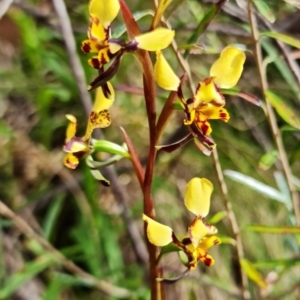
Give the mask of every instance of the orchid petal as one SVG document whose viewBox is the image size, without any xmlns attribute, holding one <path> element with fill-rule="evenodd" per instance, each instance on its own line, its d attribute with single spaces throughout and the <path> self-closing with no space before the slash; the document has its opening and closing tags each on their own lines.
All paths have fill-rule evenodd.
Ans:
<svg viewBox="0 0 300 300">
<path fill-rule="evenodd" d="M 206 236 L 209 231 L 209 229 L 207 225 L 205 224 L 201 218 L 197 218 L 189 225 L 188 230 L 189 236 L 192 243 L 195 249 L 197 248 L 201 240 Z"/>
<path fill-rule="evenodd" d="M 215 77 L 214 81 L 219 88 L 223 88 L 228 89 L 234 87 L 237 83 L 242 74 L 243 68 L 244 63 L 246 58 L 245 53 L 236 47 L 234 46 L 227 46 L 221 53 L 219 58 L 212 66 L 210 70 L 210 76 Z"/>
<path fill-rule="evenodd" d="M 150 32 L 135 37 L 135 39 L 138 44 L 138 48 L 143 49 L 149 51 L 156 51 L 161 50 L 169 46 L 173 39 L 175 34 L 175 31 L 165 28 L 158 28 Z"/>
<path fill-rule="evenodd" d="M 66 133 L 66 137 L 65 141 L 66 143 L 72 139 L 75 135 L 77 130 L 77 122 L 76 118 L 72 115 L 68 115 L 70 114 L 66 115 L 66 118 L 70 121 L 67 128 Z"/>
<path fill-rule="evenodd" d="M 120 9 L 120 5 L 118 0 L 91 0 L 89 7 L 89 10 L 90 14 L 95 16 L 98 18 L 105 28 L 108 28 L 111 23 L 116 17 Z"/>
<path fill-rule="evenodd" d="M 211 194 L 213 190 L 213 186 L 212 184 L 208 179 L 204 178 L 192 178 L 188 183 L 186 188 L 184 201 L 186 206 L 188 210 L 195 214 L 197 216 L 204 217 L 208 214 L 210 206 L 210 200 Z"/>
<path fill-rule="evenodd" d="M 109 109 L 112 105 L 115 99 L 115 93 L 113 87 L 110 82 L 107 82 L 106 85 L 105 93 L 103 92 L 103 88 L 105 87 L 101 87 L 97 88 L 96 92 L 95 103 L 94 101 L 93 111 L 98 112 L 107 109 Z"/>
<path fill-rule="evenodd" d="M 212 105 L 209 105 L 201 107 L 201 113 L 205 115 L 209 119 L 221 119 L 227 123 L 230 118 L 229 114 L 227 110 L 221 107 L 217 107 Z"/>
<path fill-rule="evenodd" d="M 81 50 L 85 53 L 98 53 L 99 49 L 100 49 L 100 45 L 98 41 L 94 40 L 90 40 L 91 39 L 87 40 L 84 40 L 82 43 Z"/>
<path fill-rule="evenodd" d="M 76 156 L 71 153 L 69 153 L 63 158 L 63 162 L 65 166 L 71 169 L 75 169 L 78 165 L 79 164 L 79 160 Z"/>
<path fill-rule="evenodd" d="M 108 110 L 103 110 L 99 112 L 93 111 L 90 114 L 87 126 L 86 132 L 83 138 L 82 139 L 83 141 L 87 141 L 90 137 L 94 129 L 99 128 L 104 128 L 108 127 L 111 123 L 111 118 L 109 113 Z"/>
<path fill-rule="evenodd" d="M 88 31 L 88 36 L 90 40 L 98 41 L 98 43 L 102 43 L 102 47 L 103 46 L 105 42 L 106 44 L 109 37 L 109 30 L 104 28 L 102 24 L 103 23 L 100 23 L 98 18 L 93 18 L 93 16 L 91 16 L 90 19 L 90 25 Z"/>
<path fill-rule="evenodd" d="M 203 81 L 198 84 L 195 94 L 195 98 L 194 107 L 197 108 L 200 104 L 212 102 L 217 104 L 216 105 L 222 106 L 225 104 L 225 100 L 223 95 L 221 93 L 217 87 L 214 82 L 214 77 L 208 77 Z"/>
<path fill-rule="evenodd" d="M 206 253 L 205 255 L 202 255 L 202 253 L 200 254 L 199 252 L 198 259 L 201 261 L 207 266 L 211 266 L 214 265 L 215 262 L 212 256 Z"/>
<path fill-rule="evenodd" d="M 199 243 L 198 247 L 203 249 L 207 250 L 215 245 L 219 244 L 221 243 L 221 239 L 216 236 L 210 236 L 205 238 Z"/>
<path fill-rule="evenodd" d="M 173 232 L 171 228 L 157 222 L 143 214 L 143 220 L 148 223 L 147 224 L 147 235 L 150 242 L 155 245 L 160 247 L 165 246 L 170 243 L 172 242 L 172 234 Z"/>
<path fill-rule="evenodd" d="M 178 88 L 180 84 L 180 80 L 174 72 L 164 57 L 161 51 L 157 51 L 156 54 L 157 59 L 154 68 L 154 74 L 158 84 L 162 89 L 173 91 L 177 91 Z"/>
</svg>

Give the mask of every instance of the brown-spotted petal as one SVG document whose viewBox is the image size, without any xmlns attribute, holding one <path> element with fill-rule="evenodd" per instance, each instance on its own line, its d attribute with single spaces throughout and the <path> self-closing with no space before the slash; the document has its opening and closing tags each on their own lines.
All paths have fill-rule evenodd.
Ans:
<svg viewBox="0 0 300 300">
<path fill-rule="evenodd" d="M 203 238 L 203 240 L 199 243 L 198 247 L 203 249 L 207 250 L 216 245 L 221 243 L 221 239 L 216 236 L 211 236 Z"/>
<path fill-rule="evenodd" d="M 202 113 L 207 116 L 208 119 L 220 119 L 226 122 L 230 119 L 230 116 L 228 112 L 225 108 L 212 105 L 208 105 L 210 104 L 207 105 L 200 108 L 201 113 Z"/>
<path fill-rule="evenodd" d="M 94 129 L 99 128 L 104 128 L 108 127 L 111 123 L 111 118 L 109 113 L 108 110 L 103 110 L 99 112 L 92 111 L 90 114 L 89 119 L 87 126 L 86 132 L 83 138 L 82 137 L 83 141 L 87 141 L 90 137 Z"/>
</svg>

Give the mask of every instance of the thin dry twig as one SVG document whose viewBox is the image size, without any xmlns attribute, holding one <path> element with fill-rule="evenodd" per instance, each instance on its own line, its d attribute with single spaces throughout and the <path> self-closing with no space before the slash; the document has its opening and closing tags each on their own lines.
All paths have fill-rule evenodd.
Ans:
<svg viewBox="0 0 300 300">
<path fill-rule="evenodd" d="M 0 215 L 7 218 L 11 220 L 20 231 L 28 237 L 35 240 L 37 242 L 53 255 L 54 258 L 63 265 L 66 269 L 72 273 L 81 277 L 89 282 L 90 284 L 109 295 L 115 297 L 125 298 L 132 297 L 132 294 L 129 290 L 115 286 L 103 280 L 100 280 L 91 275 L 83 270 L 71 261 L 69 260 L 55 248 L 46 240 L 35 232 L 28 224 L 28 223 L 16 214 L 10 209 L 0 200 Z"/>
<path fill-rule="evenodd" d="M 63 0 L 53 0 L 54 7 L 59 18 L 61 29 L 68 53 L 69 53 L 70 61 L 73 72 L 80 91 L 81 101 L 88 116 L 92 108 L 92 103 L 91 98 L 87 90 L 87 85 L 83 68 L 82 66 L 76 50 L 76 44 L 69 16 L 65 4 Z M 118 183 L 117 175 L 114 166 L 103 168 L 103 173 L 112 185 L 112 190 L 118 203 L 122 209 L 122 214 L 127 231 L 132 243 L 135 254 L 137 258 L 143 265 L 147 265 L 148 261 L 147 252 L 142 238 L 136 224 L 132 219 L 131 214 L 126 204 L 126 194 L 123 188 Z M 103 133 L 99 130 L 96 133 L 98 138 L 105 138 Z"/>
<path fill-rule="evenodd" d="M 297 225 L 300 226 L 300 202 L 299 195 L 293 182 L 293 176 L 289 164 L 287 156 L 284 145 L 282 139 L 281 133 L 278 127 L 276 118 L 274 110 L 269 101 L 266 101 L 266 109 L 265 113 L 271 129 L 272 133 L 279 155 L 280 159 L 287 183 L 289 187 L 292 199 L 295 216 Z M 262 94 L 265 95 L 265 93 L 268 89 L 268 82 L 266 76 L 265 70 L 263 68 L 263 58 L 261 48 L 259 42 L 259 34 L 257 25 L 257 21 L 252 7 L 252 1 L 248 0 L 248 13 L 253 42 L 255 49 L 254 53 L 258 69 L 259 76 Z"/>
<path fill-rule="evenodd" d="M 236 217 L 233 210 L 231 203 L 228 196 L 228 191 L 226 183 L 224 177 L 217 150 L 215 148 L 212 153 L 214 166 L 216 171 L 219 184 L 221 188 L 222 195 L 225 207 L 227 211 L 227 215 L 230 222 L 233 235 L 236 241 L 236 248 L 239 261 L 244 257 L 244 253 L 242 241 L 239 228 Z M 248 280 L 246 275 L 241 268 L 241 290 L 243 299 L 249 299 L 250 297 L 248 290 Z"/>
</svg>

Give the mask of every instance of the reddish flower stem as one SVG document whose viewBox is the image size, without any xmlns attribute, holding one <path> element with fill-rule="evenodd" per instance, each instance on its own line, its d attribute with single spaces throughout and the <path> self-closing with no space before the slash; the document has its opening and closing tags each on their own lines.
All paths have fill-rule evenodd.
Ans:
<svg viewBox="0 0 300 300">
<path fill-rule="evenodd" d="M 151 194 L 151 190 L 153 178 L 154 166 L 156 155 L 155 140 L 156 142 L 156 99 L 154 75 L 153 70 L 153 66 L 148 52 L 141 50 L 135 51 L 135 53 L 138 60 L 141 65 L 143 72 L 144 93 L 149 127 L 149 139 L 150 141 L 148 159 L 143 183 L 144 205 L 144 213 L 151 218 L 155 219 L 154 203 Z M 147 239 L 147 247 L 149 254 L 150 274 L 151 296 L 151 300 L 166 300 L 163 286 L 156 278 L 162 277 L 162 267 L 155 262 L 158 255 L 158 248 L 152 244 Z M 141 33 L 139 28 L 130 10 L 124 0 L 119 0 L 124 21 L 128 34 L 129 38 L 133 39 L 133 38 Z M 146 225 L 145 223 L 145 237 L 146 235 Z"/>
</svg>

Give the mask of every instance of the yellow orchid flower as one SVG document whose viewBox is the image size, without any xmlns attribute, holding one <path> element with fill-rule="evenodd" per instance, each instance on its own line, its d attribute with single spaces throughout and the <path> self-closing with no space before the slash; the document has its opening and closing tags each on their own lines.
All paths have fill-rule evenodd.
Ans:
<svg viewBox="0 0 300 300">
<path fill-rule="evenodd" d="M 110 40 L 111 36 L 110 24 L 114 20 L 118 13 L 120 8 L 119 1 L 117 0 L 91 0 L 89 7 L 90 19 L 90 25 L 88 31 L 88 40 L 83 40 L 81 49 L 85 53 L 97 53 L 97 55 L 89 60 L 89 64 L 94 68 L 99 69 L 105 64 L 109 62 L 120 50 L 123 46 Z"/>
<path fill-rule="evenodd" d="M 212 130 L 208 121 L 211 119 L 220 119 L 226 122 L 230 119 L 229 115 L 227 111 L 224 107 L 225 103 L 225 99 L 220 90 L 220 88 L 228 89 L 234 87 L 237 83 L 242 73 L 245 60 L 245 56 L 244 52 L 234 46 L 227 46 L 221 53 L 219 58 L 212 66 L 210 70 L 210 76 L 202 81 L 199 82 L 193 97 L 186 100 L 184 98 L 181 90 L 180 81 L 167 62 L 160 51 L 157 52 L 157 60 L 154 69 L 155 74 L 158 85 L 164 89 L 169 90 L 178 91 L 178 94 L 186 114 L 185 125 L 195 124 L 195 126 L 191 126 L 192 130 L 199 130 L 205 136 L 210 134 Z"/>
<path fill-rule="evenodd" d="M 85 134 L 84 136 L 80 137 L 76 137 L 77 127 L 77 122 L 76 118 L 72 115 L 66 115 L 66 118 L 70 121 L 66 131 L 66 136 L 65 143 L 63 149 L 67 154 L 63 160 L 65 166 L 69 168 L 74 169 L 78 166 L 80 158 L 81 158 L 92 151 L 92 147 L 90 144 L 90 138 L 94 129 L 99 128 L 103 128 L 107 127 L 111 124 L 111 120 L 108 108 L 113 104 L 115 95 L 112 85 L 108 81 L 106 85 L 107 86 L 98 88 L 96 93 L 96 97 L 92 112 L 90 113 Z"/>
<path fill-rule="evenodd" d="M 119 0 L 91 0 L 89 7 L 90 19 L 90 25 L 88 31 L 88 39 L 83 41 L 81 49 L 85 53 L 96 53 L 97 55 L 88 60 L 89 64 L 96 69 L 100 69 L 114 58 L 122 56 L 125 53 L 134 51 L 138 49 L 143 49 L 149 51 L 157 51 L 165 48 L 170 44 L 174 37 L 175 32 L 172 30 L 164 28 L 158 28 L 150 32 L 135 37 L 135 39 L 128 43 L 121 39 L 117 38 L 111 38 L 111 28 L 110 26 L 112 22 L 116 17 L 120 9 Z"/>
<path fill-rule="evenodd" d="M 150 242 L 157 246 L 163 247 L 173 242 L 188 258 L 187 266 L 190 271 L 196 268 L 199 261 L 202 261 L 205 265 L 210 266 L 214 264 L 213 258 L 208 254 L 207 250 L 213 246 L 222 242 L 219 238 L 215 236 L 217 229 L 213 226 L 204 222 L 204 218 L 209 212 L 211 194 L 213 190 L 213 186 L 211 182 L 204 178 L 194 178 L 189 181 L 186 188 L 184 200 L 186 208 L 194 214 L 196 215 L 196 218 L 192 221 L 188 227 L 188 233 L 187 237 L 180 240 L 178 239 L 171 228 L 160 223 L 152 219 L 145 215 L 143 215 L 143 219 L 147 224 L 147 235 Z"/>
</svg>

